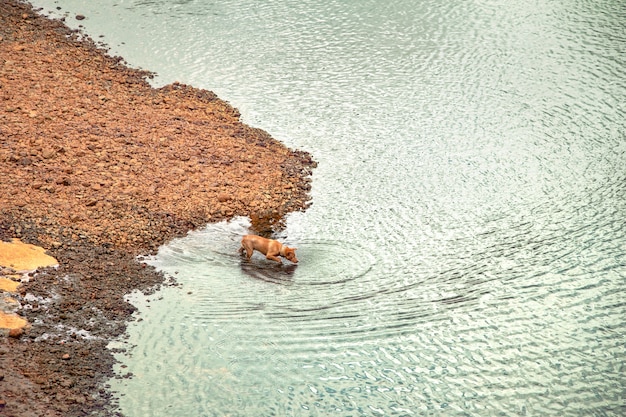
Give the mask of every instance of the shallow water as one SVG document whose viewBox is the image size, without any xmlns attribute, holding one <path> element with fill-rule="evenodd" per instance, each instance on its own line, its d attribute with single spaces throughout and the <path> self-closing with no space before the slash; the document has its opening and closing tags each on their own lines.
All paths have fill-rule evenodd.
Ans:
<svg viewBox="0 0 626 417">
<path fill-rule="evenodd" d="M 436 2 L 312 1 L 114 1 L 102 3 L 58 0 L 33 3 L 88 16 L 80 23 L 95 37 L 99 35 L 132 64 L 158 72 L 155 85 L 176 80 L 215 91 L 241 110 L 245 122 L 264 129 L 289 146 L 311 151 L 320 164 L 314 173 L 312 208 L 290 216 L 280 238 L 298 248 L 299 265 L 279 267 L 256 255 L 249 264 L 237 256 L 238 241 L 249 225 L 246 219 L 213 225 L 163 247 L 150 262 L 182 283 L 182 288 L 167 288 L 150 297 L 132 295 L 141 312 L 120 346 L 134 345 L 119 371 L 135 377 L 112 381 L 125 415 L 250 415 L 474 415 L 622 415 L 626 413 L 626 132 L 626 7 L 623 2 L 533 1 L 517 4 L 496 0 Z"/>
</svg>

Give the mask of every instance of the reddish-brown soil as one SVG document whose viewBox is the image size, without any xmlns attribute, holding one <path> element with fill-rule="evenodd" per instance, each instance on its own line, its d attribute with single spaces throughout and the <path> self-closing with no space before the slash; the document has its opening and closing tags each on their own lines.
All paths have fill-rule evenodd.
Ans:
<svg viewBox="0 0 626 417">
<path fill-rule="evenodd" d="M 43 247 L 59 261 L 59 267 L 40 270 L 18 289 L 19 313 L 33 325 L 19 337 L 0 337 L 0 416 L 51 416 L 118 415 L 105 382 L 112 377 L 113 357 L 106 344 L 123 333 L 134 309 L 122 297 L 135 289 L 150 291 L 161 285 L 177 285 L 136 259 L 138 255 L 152 253 L 159 245 L 207 223 L 242 215 L 251 216 L 256 231 L 263 234 L 275 228 L 285 213 L 306 208 L 311 170 L 315 165 L 308 153 L 290 150 L 263 131 L 240 123 L 238 112 L 211 92 L 176 83 L 156 90 L 148 84 L 149 73 L 127 67 L 121 58 L 111 57 L 93 41 L 55 21 L 39 16 L 28 4 L 14 0 L 0 1 L 0 239 L 17 238 Z"/>
</svg>

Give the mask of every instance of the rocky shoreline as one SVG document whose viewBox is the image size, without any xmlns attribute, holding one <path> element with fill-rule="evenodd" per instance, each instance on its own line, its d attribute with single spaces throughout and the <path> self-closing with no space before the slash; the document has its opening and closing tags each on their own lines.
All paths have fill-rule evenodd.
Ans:
<svg viewBox="0 0 626 417">
<path fill-rule="evenodd" d="M 134 308 L 122 298 L 132 290 L 151 291 L 161 285 L 178 285 L 136 259 L 138 255 L 153 253 L 161 244 L 206 224 L 242 215 L 250 217 L 257 232 L 265 235 L 278 226 L 285 213 L 305 209 L 309 199 L 310 176 L 315 163 L 306 152 L 290 150 L 263 131 L 240 123 L 238 111 L 210 92 L 177 83 L 155 89 L 146 80 L 152 74 L 127 67 L 121 58 L 110 56 L 87 37 L 66 27 L 63 22 L 39 16 L 29 4 L 15 0 L 0 2 L 0 240 L 15 238 L 44 247 L 59 263 L 58 267 L 39 270 L 18 288 L 16 313 L 31 322 L 31 328 L 17 337 L 0 336 L 0 414 L 10 416 L 49 416 L 120 415 L 105 384 L 113 375 L 113 355 L 106 347 L 110 340 L 123 334 Z"/>
</svg>

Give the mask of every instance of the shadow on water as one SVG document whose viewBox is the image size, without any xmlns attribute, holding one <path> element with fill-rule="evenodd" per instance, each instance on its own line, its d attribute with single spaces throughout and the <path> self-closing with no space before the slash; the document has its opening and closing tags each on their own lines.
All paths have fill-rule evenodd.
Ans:
<svg viewBox="0 0 626 417">
<path fill-rule="evenodd" d="M 246 275 L 256 280 L 288 286 L 293 284 L 293 276 L 298 265 L 294 264 L 278 264 L 274 262 L 271 263 L 242 259 L 240 266 L 242 272 Z"/>
</svg>

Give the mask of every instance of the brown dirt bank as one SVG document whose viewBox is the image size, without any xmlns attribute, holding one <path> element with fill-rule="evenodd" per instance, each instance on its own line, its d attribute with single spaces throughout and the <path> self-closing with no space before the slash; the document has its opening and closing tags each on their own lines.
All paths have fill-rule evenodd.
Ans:
<svg viewBox="0 0 626 417">
<path fill-rule="evenodd" d="M 109 56 L 92 42 L 58 22 L 37 15 L 28 4 L 13 0 L 0 1 L 0 239 L 20 238 L 25 242 L 40 245 L 59 261 L 60 267 L 41 270 L 18 289 L 19 313 L 32 323 L 32 328 L 19 338 L 0 337 L 0 416 L 57 416 L 116 415 L 114 403 L 104 385 L 112 375 L 113 356 L 106 348 L 108 341 L 122 334 L 134 309 L 122 297 L 134 289 L 148 291 L 163 283 L 166 278 L 136 260 L 136 255 L 149 253 L 168 240 L 207 223 L 241 215 L 251 216 L 258 231 L 265 232 L 285 213 L 306 208 L 311 170 L 315 165 L 307 153 L 290 150 L 263 131 L 241 124 L 238 112 L 211 92 L 176 83 L 156 90 L 145 81 L 151 74 L 126 67 L 120 58 Z"/>
</svg>

